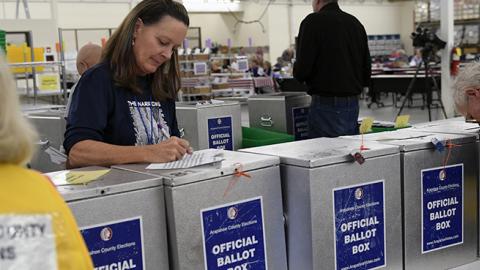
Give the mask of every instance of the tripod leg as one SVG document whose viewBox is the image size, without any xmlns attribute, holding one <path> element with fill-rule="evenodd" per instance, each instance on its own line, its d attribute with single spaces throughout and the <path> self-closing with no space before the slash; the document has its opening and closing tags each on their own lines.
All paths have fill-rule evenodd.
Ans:
<svg viewBox="0 0 480 270">
<path fill-rule="evenodd" d="M 426 95 L 430 95 L 429 97 L 427 96 L 427 106 L 428 110 L 429 122 L 432 120 L 431 115 L 431 99 L 432 101 L 431 93 Z"/>
<path fill-rule="evenodd" d="M 402 112 L 406 102 L 412 94 L 413 86 L 416 80 L 418 74 L 423 62 L 422 62 L 418 64 L 415 74 L 413 78 L 410 82 L 406 92 L 406 94 L 399 111 L 397 114 L 397 117 L 401 115 L 401 111 Z"/>
</svg>

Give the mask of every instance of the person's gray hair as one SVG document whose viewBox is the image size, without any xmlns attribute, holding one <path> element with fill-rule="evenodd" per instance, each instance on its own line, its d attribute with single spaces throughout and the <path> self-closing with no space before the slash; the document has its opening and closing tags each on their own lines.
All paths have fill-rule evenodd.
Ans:
<svg viewBox="0 0 480 270">
<path fill-rule="evenodd" d="M 30 160 L 36 149 L 35 143 L 37 142 L 38 138 L 37 132 L 34 129 L 22 114 L 19 102 L 19 99 L 15 83 L 12 76 L 11 72 L 6 63 L 2 52 L 0 52 L 0 138 L 0 164 L 9 164 L 24 165 Z"/>
<path fill-rule="evenodd" d="M 453 85 L 453 91 L 454 89 L 453 95 L 456 108 L 458 112 L 464 115 L 466 114 L 467 106 L 467 98 L 466 91 L 473 88 L 480 88 L 480 62 L 474 62 L 466 65 L 459 73 Z"/>
</svg>

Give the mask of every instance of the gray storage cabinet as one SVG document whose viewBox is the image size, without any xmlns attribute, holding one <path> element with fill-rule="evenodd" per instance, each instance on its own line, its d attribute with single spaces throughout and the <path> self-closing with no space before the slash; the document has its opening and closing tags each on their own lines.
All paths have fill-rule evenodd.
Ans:
<svg viewBox="0 0 480 270">
<path fill-rule="evenodd" d="M 236 150 L 240 148 L 242 141 L 241 118 L 241 113 L 240 104 L 236 102 L 229 102 L 228 101 L 212 104 L 198 104 L 194 102 L 180 102 L 176 104 L 176 112 L 179 129 L 183 132 L 183 138 L 189 141 L 194 150 L 213 148 L 229 150 Z"/>
<path fill-rule="evenodd" d="M 265 94 L 252 96 L 248 98 L 248 104 L 250 127 L 260 128 L 294 135 L 296 140 L 307 139 L 308 137 L 308 115 L 311 97 L 304 92 L 284 92 L 280 93 Z"/>
<path fill-rule="evenodd" d="M 275 157 L 227 151 L 222 151 L 225 159 L 216 166 L 207 165 L 187 169 L 167 170 L 146 170 L 146 164 L 116 166 L 121 169 L 147 173 L 160 176 L 164 178 L 167 213 L 171 269 L 177 270 L 250 269 L 268 269 L 287 270 L 284 223 L 280 182 L 279 158 Z M 238 176 L 237 172 L 243 172 L 247 175 Z"/>
<path fill-rule="evenodd" d="M 132 269 L 165 270 L 169 269 L 164 195 L 164 191 L 161 178 L 149 175 L 115 169 L 111 169 L 109 173 L 86 185 L 57 186 L 57 188 L 71 209 L 87 245 L 96 269 Z M 90 170 L 107 169 L 99 167 L 86 167 L 78 170 Z M 50 177 L 63 172 L 51 172 Z"/>
<path fill-rule="evenodd" d="M 474 261 L 477 257 L 478 217 L 477 203 L 478 199 L 477 191 L 478 187 L 478 152 L 476 144 L 476 136 L 472 135 L 450 134 L 443 134 L 431 132 L 423 132 L 413 129 L 404 129 L 396 131 L 364 135 L 365 144 L 368 148 L 370 140 L 400 146 L 402 166 L 404 233 L 404 257 L 405 269 L 433 269 L 447 269 Z M 445 145 L 447 140 L 456 146 L 450 150 L 445 149 L 441 152 L 435 148 L 432 139 L 436 139 Z"/>
<path fill-rule="evenodd" d="M 361 152 L 365 162 L 361 165 L 355 161 L 350 153 L 359 152 L 360 145 L 357 141 L 334 138 L 320 138 L 315 139 L 241 150 L 255 153 L 276 156 L 281 158 L 281 169 L 283 196 L 287 221 L 287 246 L 289 269 L 315 270 L 350 269 L 374 269 L 384 267 L 388 269 L 403 269 L 402 260 L 400 159 L 398 147 L 375 144 L 370 145 L 370 150 Z"/>
<path fill-rule="evenodd" d="M 65 163 L 58 160 L 56 152 L 60 150 L 63 143 L 65 129 L 66 127 L 66 122 L 64 116 L 64 110 L 56 108 L 58 109 L 29 111 L 27 112 L 26 117 L 33 125 L 39 134 L 40 140 L 38 143 L 39 148 L 38 151 L 30 163 L 31 168 L 44 173 L 49 172 L 63 170 L 65 169 Z"/>
</svg>

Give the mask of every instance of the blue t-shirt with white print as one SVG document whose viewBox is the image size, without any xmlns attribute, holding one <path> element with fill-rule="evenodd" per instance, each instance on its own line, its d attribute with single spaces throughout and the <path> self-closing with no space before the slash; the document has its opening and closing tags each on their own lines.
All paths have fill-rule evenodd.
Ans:
<svg viewBox="0 0 480 270">
<path fill-rule="evenodd" d="M 68 117 L 64 141 L 64 147 L 67 153 L 78 142 L 85 140 L 93 140 L 111 144 L 128 146 L 154 144 L 167 139 L 165 132 L 172 136 L 179 136 L 179 132 L 175 112 L 175 101 L 171 99 L 159 102 L 155 101 L 152 95 L 152 89 L 149 76 L 137 77 L 137 82 L 142 90 L 142 94 L 135 94 L 125 88 L 115 85 L 110 67 L 107 63 L 101 63 L 86 71 L 79 81 L 74 92 Z"/>
</svg>

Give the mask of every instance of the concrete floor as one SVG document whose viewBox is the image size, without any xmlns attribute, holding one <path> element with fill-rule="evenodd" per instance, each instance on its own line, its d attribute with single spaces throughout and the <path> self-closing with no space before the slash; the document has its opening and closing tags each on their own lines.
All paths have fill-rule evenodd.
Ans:
<svg viewBox="0 0 480 270">
<path fill-rule="evenodd" d="M 373 104 L 370 109 L 366 106 L 370 103 L 364 100 L 360 100 L 360 112 L 359 117 L 372 117 L 376 120 L 383 121 L 395 121 L 398 112 L 400 108 L 393 107 L 393 99 L 391 94 L 387 96 L 382 96 L 380 100 L 384 103 L 385 107 L 379 107 L 375 104 Z M 421 123 L 429 121 L 428 115 L 428 111 L 426 108 L 422 110 L 420 107 L 422 104 L 421 96 L 415 94 L 413 104 L 414 107 L 405 106 L 402 112 L 402 116 L 406 114 L 410 115 L 410 123 L 413 124 Z M 444 119 L 441 109 L 437 108 L 431 108 L 432 121 L 437 120 Z M 398 106 L 400 106 L 402 102 L 398 102 Z"/>
</svg>

